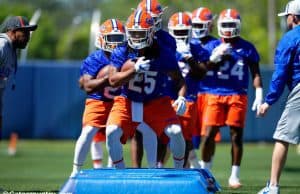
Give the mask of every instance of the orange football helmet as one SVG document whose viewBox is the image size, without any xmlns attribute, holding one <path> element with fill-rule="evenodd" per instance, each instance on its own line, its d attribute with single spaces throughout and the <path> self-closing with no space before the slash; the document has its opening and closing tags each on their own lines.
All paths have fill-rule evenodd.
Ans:
<svg viewBox="0 0 300 194">
<path fill-rule="evenodd" d="M 182 40 L 187 41 L 190 37 L 192 26 L 192 24 L 191 19 L 187 13 L 179 12 L 177 12 L 170 17 L 168 24 L 169 33 L 177 40 Z"/>
<path fill-rule="evenodd" d="M 131 48 L 136 49 L 141 49 L 149 46 L 152 44 L 154 35 L 154 21 L 150 14 L 140 9 L 138 10 L 137 10 L 132 14 L 129 17 L 126 24 L 126 33 L 128 40 L 128 44 Z"/>
<path fill-rule="evenodd" d="M 218 33 L 220 37 L 225 38 L 233 38 L 239 36 L 240 36 L 241 24 L 241 19 L 240 15 L 238 11 L 234 9 L 225 9 L 220 13 L 218 21 Z"/>
<path fill-rule="evenodd" d="M 118 45 L 123 43 L 126 41 L 125 34 L 125 29 L 123 25 L 119 20 L 115 19 L 108 19 L 99 27 L 99 31 L 96 37 L 95 45 L 96 47 L 104 50 L 110 52 Z"/>
<path fill-rule="evenodd" d="M 163 9 L 159 2 L 156 0 L 142 0 L 138 5 L 137 9 L 141 9 L 149 13 L 153 18 L 155 25 L 155 31 L 161 29 L 162 25 L 162 19 Z"/>
<path fill-rule="evenodd" d="M 210 32 L 212 27 L 213 15 L 210 9 L 209 9 L 205 7 L 200 7 L 192 12 L 192 37 L 197 38 L 201 38 L 207 36 Z"/>
</svg>

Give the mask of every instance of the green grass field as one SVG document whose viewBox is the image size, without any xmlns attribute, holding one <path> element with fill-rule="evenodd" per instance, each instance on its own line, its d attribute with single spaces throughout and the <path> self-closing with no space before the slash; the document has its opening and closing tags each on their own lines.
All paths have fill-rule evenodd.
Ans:
<svg viewBox="0 0 300 194">
<path fill-rule="evenodd" d="M 75 141 L 56 141 L 34 140 L 21 140 L 18 145 L 18 151 L 16 156 L 12 157 L 7 155 L 7 141 L 0 142 L 0 193 L 4 191 L 58 191 L 70 174 L 72 169 L 73 152 Z M 243 184 L 242 188 L 236 190 L 232 190 L 227 187 L 227 180 L 230 174 L 230 144 L 218 144 L 212 172 L 216 179 L 222 187 L 222 193 L 245 193 L 254 194 L 264 186 L 269 176 L 271 156 L 273 147 L 273 144 L 245 144 L 244 149 L 244 155 L 241 170 L 241 180 Z M 288 159 L 283 173 L 281 179 L 281 194 L 296 194 L 300 193 L 300 155 L 297 155 L 295 146 L 291 146 L 289 152 Z M 130 166 L 129 148 L 128 143 L 124 148 L 124 154 L 127 166 Z M 90 155 L 84 167 L 86 169 L 92 168 Z M 172 167 L 172 161 L 169 160 L 167 167 Z M 146 166 L 144 160 L 143 165 Z M 106 159 L 106 151 L 105 156 Z"/>
</svg>

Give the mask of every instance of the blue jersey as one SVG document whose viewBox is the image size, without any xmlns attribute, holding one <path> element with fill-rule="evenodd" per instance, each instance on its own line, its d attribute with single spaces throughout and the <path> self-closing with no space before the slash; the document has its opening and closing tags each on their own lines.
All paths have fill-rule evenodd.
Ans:
<svg viewBox="0 0 300 194">
<path fill-rule="evenodd" d="M 80 75 L 88 74 L 94 78 L 96 78 L 97 75 L 100 70 L 105 67 L 105 66 L 110 64 L 110 61 L 105 54 L 103 50 L 96 50 L 96 51 L 89 55 L 83 62 L 80 68 Z M 119 93 L 118 89 L 117 89 L 107 86 L 101 91 L 90 94 L 88 94 L 88 98 L 105 101 L 112 101 L 113 97 Z"/>
<path fill-rule="evenodd" d="M 266 96 L 265 101 L 270 105 L 274 104 L 278 100 L 282 93 L 286 84 L 291 91 L 300 81 L 300 26 L 296 26 L 291 30 L 284 35 L 278 44 L 275 54 L 274 60 L 275 70 L 273 74 L 269 89 L 269 93 Z"/>
<path fill-rule="evenodd" d="M 190 73 L 189 74 L 190 70 L 189 64 L 186 63 L 182 58 L 181 54 L 178 51 L 176 54 L 176 58 L 178 62 L 178 66 L 180 70 L 183 77 L 184 77 L 187 88 L 186 94 L 185 97 L 187 101 L 196 101 L 197 95 L 198 80 L 192 77 Z M 166 94 L 172 98 L 174 100 L 176 100 L 178 97 L 178 88 L 176 87 L 176 83 L 169 78 L 167 84 Z"/>
<path fill-rule="evenodd" d="M 260 59 L 259 55 L 255 47 L 249 42 L 239 37 L 235 42 L 231 44 L 232 49 L 230 51 L 230 56 L 225 59 L 221 60 L 221 66 L 216 70 L 212 71 L 212 75 L 214 79 L 211 83 L 208 89 L 207 93 L 219 95 L 247 94 L 248 89 L 249 75 L 249 67 L 254 64 L 258 64 Z"/>
<path fill-rule="evenodd" d="M 173 37 L 167 32 L 161 29 L 157 31 L 156 30 L 154 38 L 157 42 L 158 41 L 159 46 L 160 45 L 164 45 L 168 48 L 170 52 L 175 53 L 176 51 L 176 42 L 174 38 L 175 37 Z"/>
<path fill-rule="evenodd" d="M 211 36 L 207 36 L 202 40 L 201 41 L 197 38 L 193 38 L 190 42 L 190 46 L 191 52 L 195 59 L 196 59 L 199 61 L 203 61 L 206 59 L 207 61 L 209 57 L 203 59 L 203 47 L 208 53 L 208 55 L 211 55 L 212 51 L 216 46 L 220 44 L 220 40 L 216 38 Z M 198 80 L 198 85 L 197 89 L 198 93 L 203 93 L 207 92 L 211 88 L 210 85 L 212 85 L 214 82 L 216 78 L 215 79 L 214 74 L 212 71 L 208 71 L 206 74 L 205 78 L 199 81 Z"/>
<path fill-rule="evenodd" d="M 172 56 L 172 52 L 167 52 L 168 48 L 166 46 L 158 44 L 160 42 L 155 41 L 152 46 L 147 50 L 150 52 L 155 52 L 158 54 L 145 58 L 150 59 L 150 70 L 143 73 L 138 73 L 126 84 L 122 88 L 122 93 L 121 95 L 126 97 L 133 101 L 140 102 L 146 102 L 165 95 L 166 83 L 167 77 L 167 73 L 171 71 L 178 71 L 177 60 L 176 62 L 175 52 Z M 126 44 L 118 47 L 112 52 L 111 59 L 112 64 L 117 68 L 121 69 L 122 65 L 129 59 L 134 59 L 138 57 L 138 52 L 130 48 Z"/>
</svg>

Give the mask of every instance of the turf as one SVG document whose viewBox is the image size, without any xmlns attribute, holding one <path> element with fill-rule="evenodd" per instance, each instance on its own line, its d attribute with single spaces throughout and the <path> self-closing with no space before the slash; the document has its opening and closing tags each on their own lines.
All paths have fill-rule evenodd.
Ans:
<svg viewBox="0 0 300 194">
<path fill-rule="evenodd" d="M 18 144 L 18 151 L 16 155 L 12 157 L 7 155 L 7 141 L 0 142 L 0 191 L 50 191 L 57 192 L 70 174 L 72 169 L 73 152 L 75 141 L 56 141 L 34 140 L 21 140 Z M 242 188 L 236 190 L 232 190 L 227 187 L 227 180 L 230 174 L 230 145 L 225 143 L 218 144 L 214 160 L 213 169 L 212 173 L 222 187 L 222 193 L 247 193 L 251 194 L 255 193 L 264 186 L 269 176 L 271 156 L 273 147 L 273 144 L 264 144 L 260 143 L 250 144 L 245 144 L 244 149 L 244 155 L 242 164 L 240 177 L 243 184 Z M 291 146 L 285 168 L 281 178 L 281 193 L 286 194 L 293 194 L 300 193 L 300 168 L 299 164 L 300 160 L 300 155 L 297 155 L 295 146 Z M 130 166 L 129 143 L 124 148 L 124 154 L 127 166 Z M 86 169 L 91 169 L 91 162 L 90 155 L 84 167 Z M 167 167 L 172 167 L 172 161 L 169 159 Z M 143 166 L 146 166 L 145 161 L 143 161 Z M 106 159 L 106 151 L 105 156 Z"/>
</svg>

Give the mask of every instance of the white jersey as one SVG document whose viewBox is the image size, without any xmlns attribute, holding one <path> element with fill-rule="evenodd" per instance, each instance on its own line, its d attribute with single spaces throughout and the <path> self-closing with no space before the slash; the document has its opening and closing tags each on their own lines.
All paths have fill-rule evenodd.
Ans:
<svg viewBox="0 0 300 194">
<path fill-rule="evenodd" d="M 7 34 L 3 33 L 0 33 L 0 89 L 6 88 L 5 87 L 7 82 L 10 77 L 15 76 L 17 65 L 17 55 L 16 50 L 13 46 L 11 41 Z"/>
</svg>

